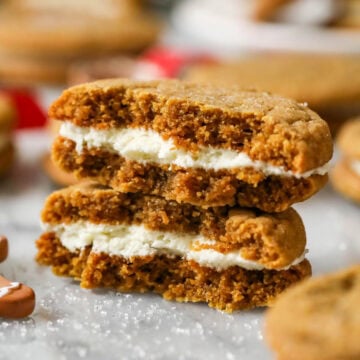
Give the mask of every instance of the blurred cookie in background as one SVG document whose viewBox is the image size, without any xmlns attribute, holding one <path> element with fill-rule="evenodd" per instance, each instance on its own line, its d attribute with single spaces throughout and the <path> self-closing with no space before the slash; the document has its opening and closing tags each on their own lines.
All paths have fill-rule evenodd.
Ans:
<svg viewBox="0 0 360 360">
<path fill-rule="evenodd" d="M 16 113 L 11 101 L 0 92 L 0 178 L 2 178 L 9 170 L 13 164 L 15 157 L 15 148 L 12 137 L 12 132 L 15 125 L 16 117 Z"/>
<path fill-rule="evenodd" d="M 360 266 L 358 265 L 337 272 L 306 280 L 281 294 L 273 307 L 268 310 L 265 317 L 265 336 L 269 345 L 276 352 L 278 360 L 317 360 L 321 359 L 332 360 L 351 360 L 360 359 L 360 318 L 358 308 L 360 301 Z"/>
<path fill-rule="evenodd" d="M 4 82 L 33 83 L 65 83 L 67 69 L 73 61 L 113 53 L 138 53 L 154 42 L 160 31 L 160 25 L 157 19 L 145 11 L 138 1 L 131 0 L 79 1 L 65 1 L 53 0 L 49 1 L 31 0 L 11 1 L 7 0 L 0 8 L 0 40 L 2 68 L 0 75 L 0 81 Z M 11 61 L 5 59 L 10 57 Z"/>
<path fill-rule="evenodd" d="M 341 153 L 341 158 L 335 166 L 330 174 L 330 179 L 333 186 L 338 192 L 347 198 L 360 204 L 360 117 L 359 117 L 346 123 L 342 128 L 337 137 L 337 144 Z"/>
<path fill-rule="evenodd" d="M 20 56 L 9 53 L 2 53 L 0 50 L 0 82 L 4 83 L 8 86 L 15 86 L 19 85 L 24 86 L 30 86 L 42 84 L 51 85 L 57 85 L 65 83 L 67 70 L 71 62 L 65 61 L 61 59 L 52 59 L 50 61 L 46 58 L 35 56 Z"/>
<path fill-rule="evenodd" d="M 327 121 L 334 135 L 345 120 L 360 114 L 360 56 L 301 54 L 268 54 L 266 55 L 240 59 L 232 62 L 197 66 L 190 68 L 185 77 L 192 81 L 209 82 L 228 85 L 236 84 L 248 88 L 253 88 L 278 94 L 295 99 L 299 102 L 305 102 L 323 118 Z"/>
<path fill-rule="evenodd" d="M 360 30 L 360 1 L 358 0 L 343 0 L 341 1 L 340 1 L 343 7 L 343 11 L 341 16 L 340 16 L 339 20 L 334 23 L 335 26 L 341 28 L 346 28 L 350 30 Z"/>
<path fill-rule="evenodd" d="M 336 0 L 275 0 L 255 0 L 254 2 L 253 19 L 259 21 L 269 21 L 299 24 L 327 24 L 338 18 L 341 12 L 341 4 Z"/>
</svg>

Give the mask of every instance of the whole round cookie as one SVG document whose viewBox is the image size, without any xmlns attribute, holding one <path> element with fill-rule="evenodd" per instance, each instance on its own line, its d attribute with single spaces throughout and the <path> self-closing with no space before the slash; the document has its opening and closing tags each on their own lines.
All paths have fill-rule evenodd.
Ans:
<svg viewBox="0 0 360 360">
<path fill-rule="evenodd" d="M 346 160 L 340 160 L 335 166 L 330 173 L 330 177 L 331 183 L 335 189 L 337 191 L 341 194 L 347 198 L 360 204 L 360 175 L 355 172 L 356 169 L 352 168 L 350 163 Z"/>
<path fill-rule="evenodd" d="M 356 118 L 344 124 L 339 133 L 337 139 L 337 146 L 339 147 L 342 156 L 330 173 L 330 179 L 334 189 L 347 198 L 360 204 L 360 118 Z"/>
<path fill-rule="evenodd" d="M 344 156 L 360 160 L 360 117 L 359 117 L 345 123 L 338 134 L 336 143 Z"/>
<path fill-rule="evenodd" d="M 71 63 L 71 61 L 67 59 L 58 59 L 35 56 L 23 56 L 0 52 L 0 81 L 10 85 L 28 85 L 32 86 L 35 84 L 39 85 L 44 84 L 53 85 L 64 84 L 66 81 L 66 76 L 67 70 Z"/>
<path fill-rule="evenodd" d="M 3 6 L 0 10 L 0 40 L 2 51 L 16 55 L 57 57 L 73 59 L 83 56 L 121 51 L 136 52 L 141 50 L 153 42 L 157 37 L 159 30 L 159 23 L 152 17 L 140 11 L 136 14 L 115 14 L 115 16 L 96 16 L 85 12 L 81 15 L 75 12 L 71 14 L 67 11 L 56 12 L 36 11 L 19 11 L 10 7 Z"/>
<path fill-rule="evenodd" d="M 337 131 L 340 125 L 350 118 L 360 114 L 360 56 L 299 54 L 269 54 L 261 56 L 256 56 L 226 63 L 198 65 L 189 69 L 185 78 L 191 81 L 229 85 L 236 84 L 246 88 L 255 88 L 259 90 L 268 91 L 306 103 L 323 118 L 327 121 L 333 133 Z"/>
<path fill-rule="evenodd" d="M 360 359 L 360 314 L 359 310 L 360 298 L 360 266 L 356 266 L 346 270 L 306 281 L 290 289 L 280 296 L 274 307 L 269 310 L 266 315 L 266 337 L 271 347 L 277 352 L 279 360 L 317 360 L 321 359 L 332 360 L 350 360 Z"/>
<path fill-rule="evenodd" d="M 116 53 L 138 53 L 155 41 L 160 31 L 159 21 L 145 11 L 138 0 L 73 1 L 69 0 L 62 1 L 26 0 L 15 1 L 7 0 L 0 8 L 0 81 L 5 83 L 25 85 L 62 84 L 66 83 L 66 76 L 68 69 L 73 62 Z"/>
</svg>

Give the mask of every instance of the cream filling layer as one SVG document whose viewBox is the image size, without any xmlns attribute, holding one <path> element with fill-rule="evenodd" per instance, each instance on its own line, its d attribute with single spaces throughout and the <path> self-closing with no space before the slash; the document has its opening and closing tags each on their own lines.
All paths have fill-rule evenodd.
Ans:
<svg viewBox="0 0 360 360">
<path fill-rule="evenodd" d="M 87 246 L 92 245 L 92 252 L 120 256 L 127 258 L 138 256 L 156 255 L 165 254 L 171 256 L 180 256 L 185 259 L 194 261 L 203 266 L 214 268 L 221 270 L 225 269 L 231 266 L 237 266 L 249 270 L 262 270 L 267 268 L 265 266 L 257 262 L 247 260 L 242 257 L 239 250 L 230 252 L 225 254 L 211 249 L 206 249 L 194 250 L 194 245 L 209 244 L 214 244 L 215 241 L 207 239 L 201 235 L 197 235 L 181 233 L 148 230 L 143 225 L 132 225 L 122 224 L 116 225 L 98 224 L 82 221 L 69 224 L 59 224 L 55 225 L 47 224 L 43 224 L 44 230 L 48 232 L 54 232 L 61 242 L 69 251 L 74 252 Z M 301 262 L 305 258 L 305 253 L 286 267 L 278 270 L 284 270 Z"/>
<path fill-rule="evenodd" d="M 353 160 L 350 162 L 350 166 L 354 173 L 355 172 L 359 177 L 360 175 L 360 160 Z"/>
<path fill-rule="evenodd" d="M 195 153 L 190 152 L 177 148 L 172 140 L 164 140 L 156 131 L 139 128 L 127 128 L 100 130 L 89 127 L 80 127 L 75 125 L 70 122 L 62 122 L 60 130 L 60 135 L 69 139 L 76 143 L 76 152 L 81 153 L 84 147 L 91 148 L 99 148 L 116 153 L 125 158 L 142 163 L 154 163 L 164 165 L 176 165 L 185 168 L 200 168 L 216 170 L 240 168 L 252 168 L 263 173 L 267 176 L 272 175 L 301 178 L 305 178 L 315 174 L 325 175 L 329 169 L 329 163 L 322 166 L 303 173 L 296 173 L 286 170 L 282 167 L 272 165 L 263 161 L 255 160 L 251 160 L 249 156 L 243 152 L 239 152 L 232 150 L 209 147 L 202 147 Z"/>
</svg>

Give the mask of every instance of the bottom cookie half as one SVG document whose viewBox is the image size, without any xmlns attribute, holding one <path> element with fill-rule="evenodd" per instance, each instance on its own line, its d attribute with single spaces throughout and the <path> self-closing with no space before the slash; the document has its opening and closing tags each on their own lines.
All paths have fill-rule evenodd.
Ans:
<svg viewBox="0 0 360 360">
<path fill-rule="evenodd" d="M 37 260 L 40 264 L 52 266 L 55 275 L 70 276 L 80 280 L 80 285 L 85 288 L 91 288 L 104 287 L 123 292 L 146 292 L 151 291 L 162 295 L 165 299 L 186 302 L 205 302 L 211 307 L 228 312 L 270 305 L 278 295 L 291 285 L 305 278 L 311 274 L 311 266 L 307 260 L 286 270 L 247 270 L 235 265 L 223 270 L 202 266 L 192 260 L 185 260 L 180 257 L 161 255 L 136 256 L 129 258 L 92 252 L 90 246 L 80 251 L 71 252 L 63 246 L 55 234 L 50 232 L 42 235 L 37 242 L 38 251 Z"/>
</svg>

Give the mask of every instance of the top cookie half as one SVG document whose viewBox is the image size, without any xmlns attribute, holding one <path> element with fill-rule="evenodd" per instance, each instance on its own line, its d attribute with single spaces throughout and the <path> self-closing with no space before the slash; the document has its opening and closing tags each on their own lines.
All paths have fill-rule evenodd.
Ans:
<svg viewBox="0 0 360 360">
<path fill-rule="evenodd" d="M 59 159 L 60 148 L 71 147 L 66 141 L 71 140 L 78 154 L 91 148 L 105 150 L 112 154 L 118 153 L 125 159 L 143 164 L 157 164 L 173 170 L 202 169 L 212 172 L 231 171 L 235 176 L 234 180 L 243 180 L 255 186 L 266 177 L 280 177 L 296 179 L 310 178 L 314 176 L 324 176 L 327 170 L 326 165 L 332 155 L 332 142 L 327 124 L 315 113 L 306 106 L 285 98 L 262 92 L 241 89 L 237 87 L 219 87 L 202 85 L 174 80 L 142 82 L 119 79 L 112 79 L 82 85 L 70 88 L 51 106 L 49 114 L 51 118 L 65 121 L 60 132 L 62 136 L 55 144 L 55 156 L 60 164 L 65 162 Z"/>
</svg>

